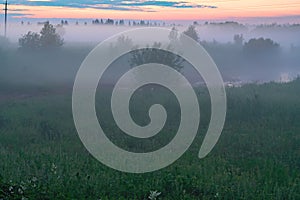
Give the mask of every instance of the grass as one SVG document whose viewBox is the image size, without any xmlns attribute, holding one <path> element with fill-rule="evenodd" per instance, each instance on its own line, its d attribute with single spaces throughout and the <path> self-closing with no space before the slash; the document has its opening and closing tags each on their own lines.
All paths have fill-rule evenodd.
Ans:
<svg viewBox="0 0 300 200">
<path fill-rule="evenodd" d="M 0 101 L 0 199 L 130 199 L 148 199 L 151 191 L 162 192 L 156 199 L 300 199 L 300 92 L 300 79 L 286 84 L 271 83 L 262 85 L 247 85 L 240 88 L 228 88 L 228 116 L 222 136 L 213 151 L 205 158 L 201 160 L 196 157 L 207 126 L 209 117 L 209 102 L 206 90 L 196 89 L 200 98 L 203 118 L 199 133 L 191 148 L 177 161 L 172 165 L 159 171 L 143 174 L 129 174 L 116 171 L 105 166 L 93 158 L 84 147 L 78 137 L 74 125 L 71 110 L 71 95 L 70 91 L 63 94 L 35 95 L 29 98 L 11 99 Z M 136 95 L 135 103 L 145 106 L 133 114 L 133 118 L 137 120 L 145 117 L 147 106 L 161 98 L 166 100 L 164 93 L 159 90 L 155 93 L 150 95 L 145 99 L 141 93 Z M 176 130 L 175 122 L 171 121 L 169 126 L 160 137 L 154 138 L 152 142 L 141 144 L 147 150 L 153 144 L 161 146 L 160 140 L 164 139 L 163 144 L 170 140 L 172 136 L 171 132 Z M 134 141 L 128 142 L 126 137 L 117 137 L 110 136 L 118 144 L 133 150 L 138 147 Z M 101 97 L 96 109 L 101 112 L 102 106 Z M 172 101 L 171 106 L 177 106 L 176 101 Z M 109 134 L 115 134 L 112 128 Z M 106 123 L 112 123 L 109 119 Z"/>
</svg>

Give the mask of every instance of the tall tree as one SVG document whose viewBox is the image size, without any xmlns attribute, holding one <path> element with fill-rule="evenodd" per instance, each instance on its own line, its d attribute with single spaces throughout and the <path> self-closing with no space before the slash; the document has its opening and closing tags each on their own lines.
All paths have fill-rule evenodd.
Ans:
<svg viewBox="0 0 300 200">
<path fill-rule="evenodd" d="M 199 42 L 199 37 L 195 27 L 196 26 L 190 25 L 187 30 L 182 33 L 185 34 L 187 36 L 188 36 L 197 42 Z"/>
<path fill-rule="evenodd" d="M 248 55 L 269 55 L 278 52 L 280 47 L 279 44 L 268 38 L 267 39 L 261 38 L 257 38 L 259 39 L 251 39 L 247 42 L 245 43 L 243 48 L 245 53 Z"/>
<path fill-rule="evenodd" d="M 41 47 L 44 48 L 55 47 L 59 47 L 63 45 L 63 39 L 61 39 L 60 35 L 56 33 L 56 30 L 53 25 L 48 22 L 46 22 L 40 33 L 40 39 Z"/>
<path fill-rule="evenodd" d="M 28 33 L 22 36 L 19 40 L 19 44 L 22 50 L 23 49 L 36 50 L 40 49 L 40 35 L 37 33 L 31 32 L 29 31 Z"/>
<path fill-rule="evenodd" d="M 47 21 L 44 25 L 44 26 L 40 32 L 40 34 L 38 33 L 30 32 L 30 31 L 19 39 L 19 44 L 22 49 L 28 49 L 33 50 L 42 49 L 53 48 L 57 48 L 63 45 L 63 40 L 57 32 L 53 25 L 48 22 Z"/>
</svg>

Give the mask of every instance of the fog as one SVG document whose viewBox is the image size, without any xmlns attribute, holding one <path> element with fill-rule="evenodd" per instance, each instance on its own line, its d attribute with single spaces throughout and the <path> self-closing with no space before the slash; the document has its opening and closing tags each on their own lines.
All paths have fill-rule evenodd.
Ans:
<svg viewBox="0 0 300 200">
<path fill-rule="evenodd" d="M 195 24 L 196 30 L 199 36 L 199 41 L 213 58 L 220 70 L 224 80 L 229 86 L 238 86 L 247 83 L 261 83 L 273 81 L 282 82 L 287 82 L 297 77 L 300 73 L 300 25 L 291 24 L 247 25 L 228 22 L 226 23 L 207 23 Z M 25 87 L 35 86 L 39 87 L 52 86 L 71 88 L 77 72 L 83 60 L 94 47 L 100 42 L 112 36 L 117 33 L 136 28 L 140 28 L 142 26 L 130 26 L 102 25 L 86 24 L 80 23 L 76 25 L 72 23 L 62 26 L 54 24 L 57 32 L 64 40 L 64 44 L 60 49 L 52 50 L 31 51 L 29 50 L 23 51 L 19 50 L 18 39 L 29 31 L 35 32 L 39 33 L 43 26 L 36 23 L 27 24 L 25 21 L 24 24 L 18 23 L 13 23 L 8 26 L 8 41 L 2 37 L 0 43 L 0 84 L 3 86 L 7 84 Z M 269 53 L 267 49 L 261 51 L 258 56 L 245 51 L 245 45 L 252 38 L 256 39 L 261 38 L 270 39 L 279 45 L 278 50 L 274 53 Z M 201 77 L 195 74 L 193 68 L 188 63 L 184 63 L 182 71 L 184 75 L 189 76 L 190 80 L 195 84 L 202 83 Z M 175 28 L 179 31 L 185 31 L 188 26 L 184 25 L 176 24 Z M 242 35 L 242 43 L 239 44 L 233 39 L 236 34 Z M 123 65 L 129 70 L 131 65 L 124 61 L 124 63 L 116 62 L 117 65 Z M 170 29 L 174 26 L 171 24 L 166 24 L 162 27 Z M 134 43 L 134 38 L 130 38 Z"/>
<path fill-rule="evenodd" d="M 210 41 L 216 41 L 224 43 L 228 42 L 232 42 L 234 34 L 243 34 L 245 40 L 262 37 L 271 39 L 275 41 L 285 48 L 289 48 L 292 45 L 300 46 L 300 39 L 299 35 L 300 31 L 300 26 L 295 24 L 271 24 L 255 25 L 220 22 L 221 23 L 212 23 L 195 25 L 201 40 Z M 59 34 L 64 37 L 66 44 L 75 43 L 83 43 L 96 44 L 117 33 L 136 28 L 140 28 L 142 26 L 130 26 L 126 25 L 122 26 L 100 25 L 89 24 L 85 25 L 82 22 L 77 25 L 73 22 L 68 25 L 62 27 L 57 24 L 57 22 L 53 22 L 56 27 Z M 42 23 L 38 25 L 36 22 L 30 22 L 30 24 L 18 22 L 14 22 L 8 25 L 8 37 L 12 43 L 16 43 L 20 37 L 28 32 L 28 31 L 39 32 L 42 27 Z M 183 31 L 187 28 L 188 24 L 175 24 L 175 26 L 179 31 Z M 173 24 L 165 24 L 164 26 L 160 23 L 160 27 L 172 29 Z"/>
</svg>

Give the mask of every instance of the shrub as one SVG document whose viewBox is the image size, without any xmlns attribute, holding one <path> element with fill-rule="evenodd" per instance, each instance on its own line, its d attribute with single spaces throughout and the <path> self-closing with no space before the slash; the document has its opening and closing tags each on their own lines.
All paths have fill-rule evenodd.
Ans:
<svg viewBox="0 0 300 200">
<path fill-rule="evenodd" d="M 40 48 L 40 35 L 38 33 L 30 32 L 30 30 L 27 34 L 23 35 L 23 37 L 19 39 L 19 44 L 21 47 L 21 48 L 33 50 L 36 50 Z"/>
<path fill-rule="evenodd" d="M 19 39 L 19 44 L 22 49 L 26 49 L 35 50 L 42 49 L 57 48 L 62 46 L 63 44 L 63 40 L 60 36 L 60 35 L 56 33 L 56 30 L 53 25 L 48 22 L 46 22 L 40 33 L 30 32 L 22 36 L 23 37 Z"/>
</svg>

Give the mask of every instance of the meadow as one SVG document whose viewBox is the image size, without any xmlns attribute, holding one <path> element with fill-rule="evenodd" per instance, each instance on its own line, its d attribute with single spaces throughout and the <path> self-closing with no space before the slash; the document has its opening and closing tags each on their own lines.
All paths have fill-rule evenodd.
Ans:
<svg viewBox="0 0 300 200">
<path fill-rule="evenodd" d="M 240 87 L 227 87 L 228 108 L 225 126 L 219 141 L 211 153 L 203 159 L 198 159 L 198 152 L 208 126 L 210 117 L 210 101 L 208 92 L 205 86 L 201 85 L 194 88 L 200 102 L 201 120 L 197 136 L 189 150 L 173 164 L 161 170 L 143 174 L 132 174 L 119 172 L 105 166 L 90 155 L 81 142 L 75 128 L 72 113 L 72 86 L 77 71 L 82 61 L 91 50 L 92 46 L 76 46 L 68 45 L 55 51 L 21 51 L 14 46 L 0 50 L 0 199 L 94 199 L 140 199 L 259 199 L 300 199 L 300 77 L 288 83 L 275 83 L 245 84 Z M 145 152 L 160 148 L 170 142 L 177 130 L 180 115 L 178 103 L 172 93 L 162 87 L 147 86 L 134 94 L 130 105 L 132 117 L 137 124 L 144 125 L 150 122 L 147 114 L 150 106 L 157 103 L 164 105 L 168 113 L 167 124 L 158 135 L 144 141 L 128 137 L 119 130 L 111 116 L 108 98 L 112 92 L 110 86 L 97 89 L 96 108 L 99 121 L 112 142 L 123 148 L 135 152 Z M 234 44 L 223 44 L 215 43 L 206 43 L 206 48 L 219 65 L 221 72 L 227 73 L 228 80 L 235 78 L 228 75 L 248 74 L 251 70 L 265 78 L 273 72 L 278 75 L 276 66 L 246 68 L 233 66 L 238 59 L 233 59 L 235 55 L 240 55 L 242 49 Z M 287 65 L 291 65 L 296 75 L 299 49 L 295 47 L 289 55 L 294 56 Z M 231 58 L 222 65 L 223 61 Z"/>
<path fill-rule="evenodd" d="M 239 88 L 227 88 L 228 102 L 227 120 L 221 137 L 213 151 L 204 159 L 198 159 L 197 154 L 206 129 L 210 113 L 209 108 L 210 103 L 206 89 L 200 87 L 195 89 L 200 99 L 202 119 L 198 135 L 190 149 L 177 161 L 172 165 L 159 171 L 143 174 L 129 174 L 116 171 L 105 166 L 92 157 L 83 146 L 77 134 L 73 121 L 71 109 L 71 89 L 67 89 L 60 93 L 56 93 L 48 88 L 44 88 L 43 92 L 35 92 L 30 96 L 26 97 L 2 98 L 0 102 L 0 199 L 149 199 L 150 191 L 157 191 L 162 193 L 156 199 L 300 199 L 300 122 L 300 78 L 292 82 L 283 84 L 275 83 L 269 83 L 261 85 L 249 84 Z M 137 94 L 134 103 L 145 105 L 159 99 L 169 99 L 159 88 L 154 94 L 148 93 L 147 97 Z M 137 148 L 124 137 L 113 137 L 116 143 L 132 149 Z M 154 139 L 150 144 L 162 142 L 162 138 L 166 140 L 170 139 L 170 133 Z M 138 119 L 145 115 L 144 110 L 135 110 L 132 118 Z M 171 120 L 169 131 L 176 130 Z M 101 109 L 101 103 L 98 104 L 96 109 Z M 176 102 L 171 102 L 172 106 L 176 106 Z M 147 148 L 147 141 L 143 147 Z M 111 129 L 112 135 L 115 130 Z"/>
</svg>

